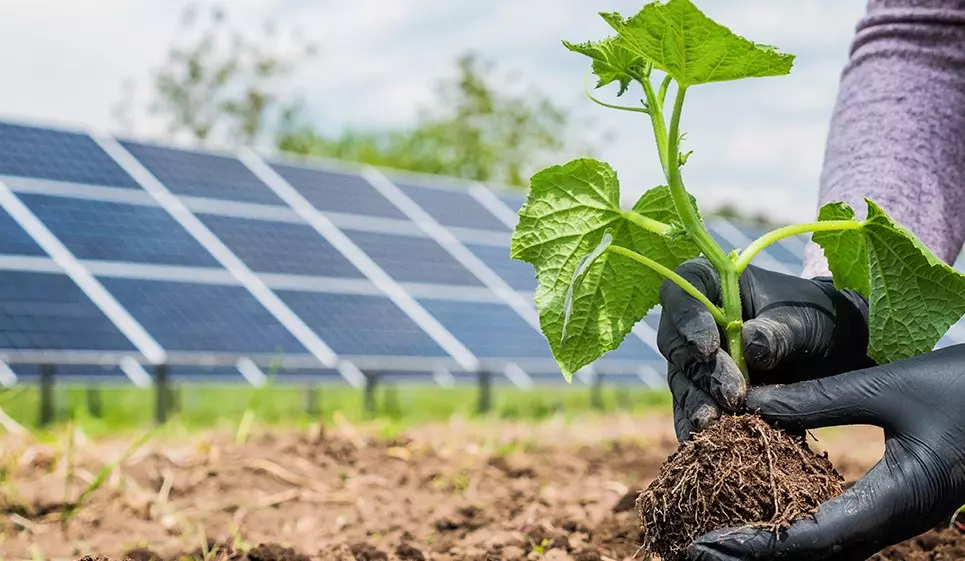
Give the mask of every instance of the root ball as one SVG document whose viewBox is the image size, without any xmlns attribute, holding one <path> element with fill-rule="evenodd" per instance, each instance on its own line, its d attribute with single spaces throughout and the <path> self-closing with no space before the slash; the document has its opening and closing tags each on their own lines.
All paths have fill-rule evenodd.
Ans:
<svg viewBox="0 0 965 561">
<path fill-rule="evenodd" d="M 788 527 L 792 521 L 814 512 L 820 504 L 842 492 L 842 479 L 825 455 L 817 455 L 808 448 L 804 440 L 774 428 L 755 415 L 726 416 L 716 424 L 682 445 L 662 466 L 658 476 L 638 498 L 636 505 L 643 525 L 644 549 L 666 561 L 682 561 L 688 544 L 704 533 L 727 527 L 753 526 L 779 531 Z"/>
</svg>

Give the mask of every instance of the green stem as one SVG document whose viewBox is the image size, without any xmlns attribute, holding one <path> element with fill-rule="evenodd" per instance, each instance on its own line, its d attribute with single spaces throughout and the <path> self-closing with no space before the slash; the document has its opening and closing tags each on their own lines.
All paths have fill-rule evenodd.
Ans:
<svg viewBox="0 0 965 561">
<path fill-rule="evenodd" d="M 862 227 L 864 223 L 856 220 L 829 220 L 786 226 L 767 233 L 756 240 L 741 253 L 735 262 L 738 272 L 742 272 L 756 255 L 768 246 L 782 239 L 803 233 L 823 231 L 836 231 L 858 229 Z"/>
<path fill-rule="evenodd" d="M 658 93 L 658 101 L 661 108 L 663 107 L 668 89 L 672 79 L 672 75 L 666 75 L 661 84 Z"/>
<path fill-rule="evenodd" d="M 650 112 L 647 108 L 641 107 L 631 107 L 611 104 L 598 99 L 592 95 L 588 85 L 588 81 L 590 74 L 589 70 L 584 80 L 584 91 L 586 96 L 595 103 L 604 107 L 618 110 L 650 114 Z"/>
<path fill-rule="evenodd" d="M 726 325 L 729 319 L 724 315 L 724 311 L 710 301 L 708 297 L 699 290 L 688 281 L 674 271 L 651 259 L 627 248 L 610 245 L 606 250 L 631 259 L 655 271 L 664 277 L 669 279 L 683 289 L 683 290 L 706 306 L 717 323 L 721 325 Z"/>
<path fill-rule="evenodd" d="M 670 192 L 687 233 L 719 273 L 721 281 L 721 297 L 723 308 L 723 317 L 714 319 L 724 328 L 728 343 L 728 351 L 747 380 L 748 376 L 746 364 L 744 360 L 741 336 L 742 320 L 742 310 L 739 286 L 739 272 L 734 263 L 723 249 L 715 241 L 700 218 L 684 186 L 680 171 L 679 152 L 680 132 L 679 128 L 682 108 L 687 88 L 678 84 L 667 140 L 667 176 Z"/>
<path fill-rule="evenodd" d="M 664 223 L 642 215 L 632 210 L 622 210 L 622 214 L 627 220 L 648 231 L 662 235 L 666 235 L 673 228 L 669 225 Z"/>
<path fill-rule="evenodd" d="M 662 169 L 666 175 L 668 172 L 668 145 L 666 127 L 661 104 L 648 77 L 639 81 L 643 87 L 650 112 L 651 119 L 655 140 Z"/>
</svg>

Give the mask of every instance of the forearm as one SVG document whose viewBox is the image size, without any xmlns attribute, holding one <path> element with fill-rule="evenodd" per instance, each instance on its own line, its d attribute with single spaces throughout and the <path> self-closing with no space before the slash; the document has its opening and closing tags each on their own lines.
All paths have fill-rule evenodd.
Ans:
<svg viewBox="0 0 965 561">
<path fill-rule="evenodd" d="M 851 59 L 844 71 L 828 138 L 820 191 L 820 202 L 845 201 L 863 214 L 863 197 L 872 198 L 948 263 L 954 261 L 965 238 L 965 0 L 870 0 L 867 16 L 860 22 L 852 48 Z M 818 247 L 809 243 L 804 274 L 808 276 L 827 274 L 827 265 Z"/>
</svg>

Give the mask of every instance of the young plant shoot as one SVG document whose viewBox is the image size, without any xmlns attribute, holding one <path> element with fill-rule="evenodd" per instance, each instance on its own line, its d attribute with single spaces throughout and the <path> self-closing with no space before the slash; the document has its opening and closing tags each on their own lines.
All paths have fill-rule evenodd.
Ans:
<svg viewBox="0 0 965 561">
<path fill-rule="evenodd" d="M 603 102 L 586 93 L 598 104 L 650 120 L 666 185 L 648 190 L 629 210 L 620 207 L 620 188 L 615 171 L 605 162 L 585 158 L 545 169 L 532 176 L 528 199 L 519 212 L 519 221 L 512 240 L 512 257 L 533 264 L 538 282 L 535 298 L 543 331 L 565 378 L 620 345 L 634 326 L 659 302 L 659 288 L 664 279 L 674 282 L 707 307 L 726 335 L 727 350 L 747 377 L 741 342 L 742 310 L 737 279 L 758 253 L 783 238 L 809 232 L 825 252 L 836 286 L 858 291 L 869 299 L 869 355 L 880 364 L 930 351 L 939 339 L 965 312 L 965 277 L 940 260 L 912 234 L 869 199 L 865 219 L 857 219 L 854 210 L 842 202 L 821 207 L 817 221 L 784 227 L 767 233 L 739 252 L 728 253 L 713 240 L 685 186 L 681 170 L 692 153 L 683 150 L 680 126 L 683 107 L 691 88 L 714 82 L 789 74 L 794 57 L 737 35 L 702 14 L 690 0 L 649 3 L 630 19 L 613 12 L 600 14 L 617 34 L 599 41 L 564 44 L 567 49 L 590 57 L 598 88 L 617 82 L 619 97 L 638 85 L 643 91 L 642 103 L 623 106 Z M 712 301 L 673 271 L 681 262 L 703 254 L 720 274 L 722 290 L 720 302 Z"/>
</svg>

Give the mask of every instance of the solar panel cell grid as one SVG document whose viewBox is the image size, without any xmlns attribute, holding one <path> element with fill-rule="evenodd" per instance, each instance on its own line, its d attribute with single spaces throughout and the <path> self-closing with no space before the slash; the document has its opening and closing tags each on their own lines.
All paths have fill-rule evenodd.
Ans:
<svg viewBox="0 0 965 561">
<path fill-rule="evenodd" d="M 523 358 L 544 358 L 551 357 L 550 349 L 544 336 L 534 329 L 509 307 L 504 304 L 460 302 L 426 299 L 420 299 L 419 302 L 465 345 L 476 355 L 482 358 L 518 359 Z"/>
<path fill-rule="evenodd" d="M 272 164 L 273 168 L 295 189 L 319 210 L 389 218 L 406 219 L 405 215 L 361 176 L 344 173 L 305 168 L 281 164 Z"/>
<path fill-rule="evenodd" d="M 427 212 L 432 217 L 441 224 L 449 226 L 484 229 L 504 232 L 510 230 L 507 226 L 493 215 L 467 192 L 418 186 L 403 182 L 395 182 L 397 186 Z"/>
<path fill-rule="evenodd" d="M 5 123 L 0 123 L 0 175 L 7 175 L 115 187 L 139 189 L 139 185 L 128 175 L 87 135 Z"/>
<path fill-rule="evenodd" d="M 278 291 L 278 295 L 337 353 L 345 355 L 443 357 L 447 354 L 417 325 L 387 298 L 378 296 L 313 293 L 298 291 Z"/>
<path fill-rule="evenodd" d="M 427 238 L 345 230 L 348 237 L 366 253 L 392 277 L 401 282 L 418 282 L 478 286 L 482 283 L 432 239 Z"/>
<path fill-rule="evenodd" d="M 0 254 L 17 255 L 27 255 L 36 256 L 45 255 L 45 253 L 35 241 L 20 226 L 6 211 L 0 209 Z"/>
<path fill-rule="evenodd" d="M 264 354 L 287 353 L 306 354 L 305 350 L 291 334 L 246 290 L 240 287 L 115 278 L 105 278 L 100 281 L 154 337 L 163 348 L 173 351 L 185 351 Z"/>
<path fill-rule="evenodd" d="M 509 258 L 510 247 L 470 244 L 465 244 L 474 254 L 495 272 L 515 290 L 532 291 L 536 289 L 537 284 L 533 267 L 530 264 Z"/>
<path fill-rule="evenodd" d="M 80 259 L 123 261 L 190 266 L 218 266 L 218 262 L 162 208 L 98 201 L 22 193 L 19 197 L 41 221 Z"/>
<path fill-rule="evenodd" d="M 278 197 L 238 160 L 231 157 L 198 153 L 125 141 L 121 144 L 133 155 L 160 181 L 171 191 L 177 194 L 245 202 L 278 205 L 284 204 Z"/>
<path fill-rule="evenodd" d="M 259 272 L 325 276 L 331 277 L 361 278 L 362 274 L 310 226 L 304 225 L 209 215 L 199 215 L 200 219 L 240 258 L 253 270 Z"/>
<path fill-rule="evenodd" d="M 135 350 L 131 343 L 68 276 L 60 274 L 34 273 L 11 271 L 0 271 L 0 338 L 0 348 L 16 350 L 67 350 L 130 351 Z"/>
</svg>

